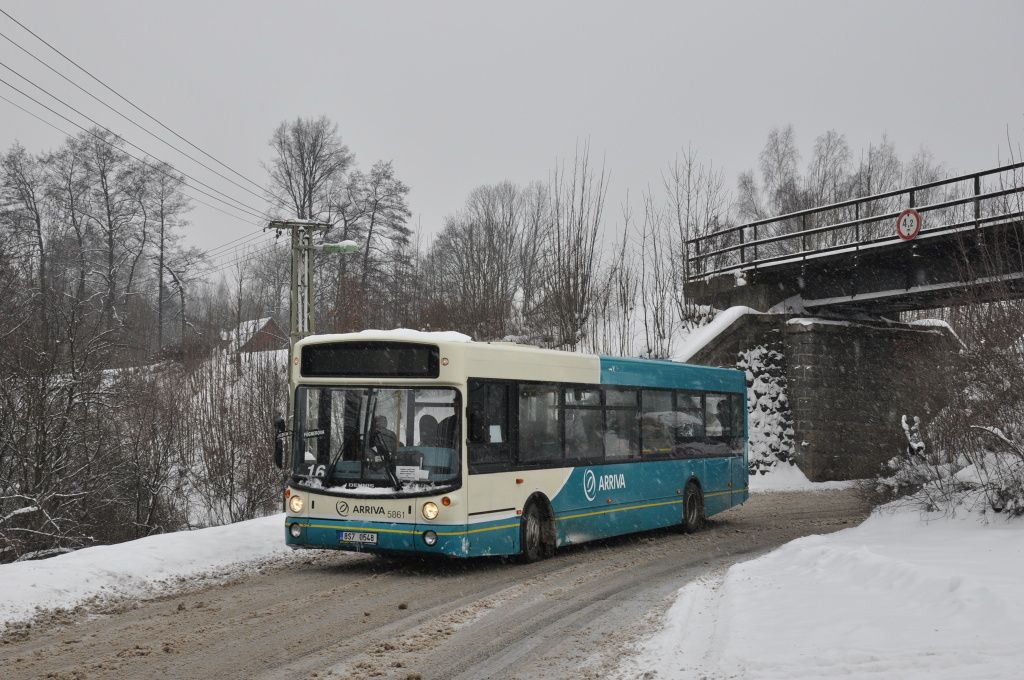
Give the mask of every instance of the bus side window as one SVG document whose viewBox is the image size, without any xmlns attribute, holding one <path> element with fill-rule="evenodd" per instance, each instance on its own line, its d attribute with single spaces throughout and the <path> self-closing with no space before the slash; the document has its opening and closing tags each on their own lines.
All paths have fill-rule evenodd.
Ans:
<svg viewBox="0 0 1024 680">
<path fill-rule="evenodd" d="M 673 392 L 663 391 L 643 390 L 642 395 L 642 456 L 646 458 L 655 457 L 667 457 L 673 450 L 673 437 L 676 415 L 673 409 Z"/>
<path fill-rule="evenodd" d="M 596 387 L 566 387 L 564 391 L 565 445 L 565 458 L 593 464 L 602 462 L 604 456 L 604 423 L 600 389 Z"/>
<path fill-rule="evenodd" d="M 505 383 L 477 380 L 470 380 L 468 384 L 467 414 L 468 418 L 467 438 L 470 473 L 487 472 L 495 472 L 509 469 L 511 461 L 511 444 L 509 438 L 509 385 Z"/>
<path fill-rule="evenodd" d="M 604 441 L 606 461 L 610 463 L 636 459 L 639 454 L 639 411 L 637 394 L 636 390 L 605 388 L 605 411 L 606 425 Z"/>
<path fill-rule="evenodd" d="M 551 385 L 530 385 L 522 384 L 519 388 L 519 442 L 518 463 L 527 465 L 543 463 L 560 462 L 562 458 L 561 413 L 558 388 Z"/>
<path fill-rule="evenodd" d="M 734 419 L 729 394 L 706 394 L 706 434 L 708 438 L 717 441 L 727 441 L 733 434 Z"/>
<path fill-rule="evenodd" d="M 702 400 L 699 394 L 687 392 L 675 392 L 676 403 L 674 436 L 674 456 L 687 458 L 701 456 L 704 452 L 705 422 Z"/>
</svg>

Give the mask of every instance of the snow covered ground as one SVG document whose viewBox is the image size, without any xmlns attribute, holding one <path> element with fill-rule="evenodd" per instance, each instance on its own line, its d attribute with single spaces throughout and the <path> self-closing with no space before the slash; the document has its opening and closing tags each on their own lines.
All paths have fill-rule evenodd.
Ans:
<svg viewBox="0 0 1024 680">
<path fill-rule="evenodd" d="M 798 467 L 784 462 L 780 462 L 774 466 L 765 474 L 752 474 L 749 479 L 750 492 L 815 491 L 821 491 L 851 488 L 857 482 L 849 481 L 811 482 Z"/>
<path fill-rule="evenodd" d="M 986 525 L 976 514 L 953 519 L 905 511 L 876 513 L 861 526 L 828 535 L 800 538 L 758 559 L 732 566 L 727 572 L 685 585 L 664 618 L 663 628 L 643 644 L 638 656 L 624 663 L 619 677 L 654 679 L 709 678 L 859 678 L 944 679 L 1021 677 L 1024 653 L 1018 634 L 1024 627 L 1024 522 L 992 517 Z"/>
<path fill-rule="evenodd" d="M 0 565 L 0 629 L 8 623 L 29 619 L 40 609 L 70 608 L 94 597 L 148 596 L 178 587 L 182 579 L 229 574 L 250 564 L 293 554 L 283 543 L 283 515 L 278 515 L 217 527 L 158 535 L 114 545 L 92 547 L 48 559 Z M 813 484 L 794 467 L 779 465 L 770 474 L 751 478 L 752 491 L 814 490 L 841 483 Z"/>
<path fill-rule="evenodd" d="M 151 595 L 179 586 L 182 579 L 223 575 L 244 565 L 293 554 L 285 545 L 283 513 L 271 516 L 223 526 L 157 535 L 119 544 L 93 547 L 46 559 L 0 565 L 0 630 L 8 623 L 29 619 L 38 609 L 69 608 L 94 597 Z"/>
</svg>

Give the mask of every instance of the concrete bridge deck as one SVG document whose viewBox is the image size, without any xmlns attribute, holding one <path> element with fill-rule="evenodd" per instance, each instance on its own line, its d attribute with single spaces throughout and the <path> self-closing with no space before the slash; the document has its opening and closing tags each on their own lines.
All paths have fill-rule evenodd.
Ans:
<svg viewBox="0 0 1024 680">
<path fill-rule="evenodd" d="M 720 308 L 741 304 L 765 311 L 796 295 L 804 309 L 827 310 L 832 314 L 883 314 L 1024 296 L 1024 162 L 977 173 L 820 207 L 735 227 L 688 241 L 689 289 L 692 300 Z M 916 211 L 920 229 L 908 239 L 898 235 L 897 220 L 907 219 L 908 210 Z"/>
</svg>

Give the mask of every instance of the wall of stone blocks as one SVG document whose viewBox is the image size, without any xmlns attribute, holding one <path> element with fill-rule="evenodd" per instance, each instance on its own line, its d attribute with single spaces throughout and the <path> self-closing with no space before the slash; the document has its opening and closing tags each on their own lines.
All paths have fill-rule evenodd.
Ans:
<svg viewBox="0 0 1024 680">
<path fill-rule="evenodd" d="M 788 390 L 796 434 L 796 461 L 805 474 L 813 481 L 868 478 L 877 474 L 881 465 L 905 448 L 900 422 L 901 415 L 920 415 L 925 422 L 945 401 L 938 379 L 944 371 L 955 370 L 955 342 L 944 329 L 885 323 L 830 322 L 822 320 L 792 319 L 784 325 L 784 351 L 787 363 Z"/>
</svg>

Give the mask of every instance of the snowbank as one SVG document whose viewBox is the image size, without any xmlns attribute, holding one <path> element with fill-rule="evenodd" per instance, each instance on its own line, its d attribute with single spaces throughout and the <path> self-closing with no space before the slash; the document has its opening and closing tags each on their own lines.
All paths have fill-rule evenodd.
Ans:
<svg viewBox="0 0 1024 680">
<path fill-rule="evenodd" d="M 811 482 L 797 466 L 784 462 L 780 462 L 770 468 L 766 474 L 752 474 L 749 478 L 749 487 L 751 492 L 811 491 L 818 491 L 844 489 L 852 487 L 856 482 L 850 481 Z"/>
<path fill-rule="evenodd" d="M 671 360 L 679 362 L 686 362 L 734 323 L 738 319 L 747 314 L 760 314 L 760 312 L 745 306 L 735 306 L 718 313 L 710 323 L 697 329 L 687 337 L 685 341 L 677 350 Z"/>
<path fill-rule="evenodd" d="M 0 565 L 0 625 L 29 618 L 39 609 L 72 607 L 94 596 L 133 596 L 151 594 L 171 585 L 176 579 L 223 574 L 244 564 L 291 555 L 293 551 L 284 545 L 284 515 L 277 515 L 223 526 L 157 535 L 119 544 L 93 547 L 42 560 Z"/>
<path fill-rule="evenodd" d="M 666 616 L 663 629 L 643 644 L 638 657 L 621 667 L 621 677 L 672 678 L 881 678 L 922 679 L 1018 677 L 1024 664 L 1024 650 L 1018 634 L 1024 625 L 1024 583 L 1019 569 L 1024 560 L 1024 522 L 997 521 L 983 526 L 973 515 L 962 519 L 934 518 L 923 522 L 917 513 L 875 515 L 861 526 L 834 534 L 798 539 L 761 558 L 733 566 L 724 575 L 684 586 Z"/>
</svg>

